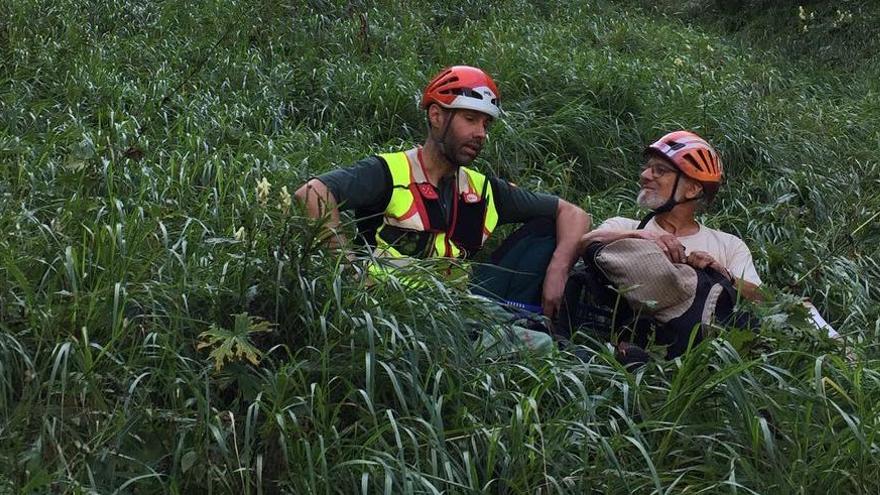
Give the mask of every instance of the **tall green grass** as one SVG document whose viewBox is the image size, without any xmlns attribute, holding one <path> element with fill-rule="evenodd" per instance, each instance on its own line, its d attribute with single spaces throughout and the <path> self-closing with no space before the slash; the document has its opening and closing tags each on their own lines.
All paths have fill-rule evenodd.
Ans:
<svg viewBox="0 0 880 495">
<path fill-rule="evenodd" d="M 0 492 L 127 493 L 583 493 L 588 492 L 873 493 L 877 491 L 878 311 L 879 115 L 876 85 L 827 74 L 819 61 L 791 62 L 787 53 L 703 27 L 610 2 L 503 2 L 475 5 L 337 2 L 113 2 L 100 5 L 29 0 L 9 4 L 1 14 L 0 91 L 0 371 Z M 626 372 L 603 345 L 579 334 L 591 360 L 583 364 L 564 351 L 544 356 L 479 348 L 468 336 L 479 331 L 504 332 L 505 325 L 480 301 L 425 274 L 425 288 L 414 293 L 395 281 L 372 287 L 336 253 L 322 249 L 320 225 L 285 207 L 281 192 L 324 170 L 422 139 L 424 118 L 415 105 L 421 87 L 434 71 L 452 62 L 480 65 L 497 77 L 506 115 L 494 126 L 479 167 L 527 187 L 553 192 L 584 206 L 599 220 L 618 214 L 633 215 L 636 169 L 644 144 L 672 127 L 692 128 L 719 145 L 730 179 L 704 222 L 740 234 L 751 246 L 771 297 L 758 309 L 766 321 L 758 339 L 736 334 L 702 344 L 681 359 Z M 808 294 L 846 338 L 846 349 L 816 334 L 794 300 Z M 264 205 L 255 185 L 265 177 L 273 186 Z"/>
</svg>

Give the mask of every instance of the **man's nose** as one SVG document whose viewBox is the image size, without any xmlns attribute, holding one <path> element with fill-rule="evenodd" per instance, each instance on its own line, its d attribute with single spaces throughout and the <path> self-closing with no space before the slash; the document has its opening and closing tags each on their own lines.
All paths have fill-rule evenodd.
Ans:
<svg viewBox="0 0 880 495">
<path fill-rule="evenodd" d="M 474 138 L 481 141 L 485 140 L 488 134 L 487 130 L 484 125 L 478 123 L 475 128 L 473 135 Z"/>
</svg>

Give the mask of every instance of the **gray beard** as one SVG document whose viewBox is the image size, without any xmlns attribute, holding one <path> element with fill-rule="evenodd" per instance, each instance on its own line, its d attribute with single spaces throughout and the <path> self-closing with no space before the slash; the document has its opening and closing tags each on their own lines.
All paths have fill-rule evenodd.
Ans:
<svg viewBox="0 0 880 495">
<path fill-rule="evenodd" d="M 668 198 L 660 198 L 655 191 L 647 191 L 643 189 L 639 191 L 636 200 L 638 205 L 643 208 L 653 210 L 658 208 L 664 205 Z"/>
</svg>

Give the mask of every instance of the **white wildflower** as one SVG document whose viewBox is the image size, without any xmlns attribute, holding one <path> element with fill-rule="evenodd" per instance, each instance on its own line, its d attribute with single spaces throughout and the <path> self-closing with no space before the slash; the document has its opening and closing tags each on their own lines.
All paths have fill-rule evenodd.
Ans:
<svg viewBox="0 0 880 495">
<path fill-rule="evenodd" d="M 292 197 L 288 191 L 287 186 L 283 186 L 280 195 L 281 199 L 278 206 L 282 213 L 286 215 L 290 212 L 290 209 L 292 205 Z"/>
<path fill-rule="evenodd" d="M 264 176 L 261 181 L 257 185 L 256 190 L 257 196 L 257 200 L 261 205 L 265 207 L 268 201 L 271 185 Z"/>
</svg>

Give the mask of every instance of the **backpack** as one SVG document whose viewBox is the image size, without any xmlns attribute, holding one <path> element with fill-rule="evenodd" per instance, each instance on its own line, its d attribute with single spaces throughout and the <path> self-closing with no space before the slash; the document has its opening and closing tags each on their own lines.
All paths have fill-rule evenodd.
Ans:
<svg viewBox="0 0 880 495">
<path fill-rule="evenodd" d="M 694 344 L 699 343 L 714 325 L 739 328 L 752 328 L 757 326 L 754 316 L 736 309 L 737 292 L 731 281 L 713 269 L 695 269 L 687 265 L 671 263 L 653 241 L 638 239 L 623 239 L 608 244 L 596 243 L 589 246 L 583 256 L 583 264 L 578 266 L 570 276 L 556 328 L 557 332 L 568 337 L 579 331 L 596 338 L 607 340 L 617 335 L 620 339 L 645 347 L 653 336 L 654 342 L 667 346 L 667 358 L 674 358 L 686 352 L 694 331 Z"/>
</svg>

